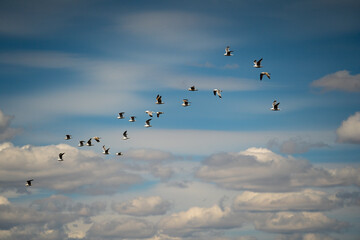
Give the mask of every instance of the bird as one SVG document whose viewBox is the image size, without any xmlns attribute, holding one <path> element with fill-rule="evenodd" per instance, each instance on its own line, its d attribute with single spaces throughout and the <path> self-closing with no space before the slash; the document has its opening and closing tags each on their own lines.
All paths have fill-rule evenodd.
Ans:
<svg viewBox="0 0 360 240">
<path fill-rule="evenodd" d="M 59 156 L 58 161 L 63 161 L 63 155 L 66 153 L 59 153 Z"/>
<path fill-rule="evenodd" d="M 156 100 L 156 104 L 165 104 L 163 103 L 161 98 L 163 97 L 159 95 L 157 95 Z"/>
<path fill-rule="evenodd" d="M 261 59 L 257 61 L 258 60 L 254 60 L 253 64 L 254 62 L 254 66 L 252 67 L 257 68 L 261 68 L 262 67 L 261 64 L 262 59 L 263 60 L 261 57 Z"/>
<path fill-rule="evenodd" d="M 150 125 L 150 121 L 153 119 L 150 119 L 146 120 L 146 121 L 144 126 L 148 128 L 149 127 L 153 127 Z"/>
<path fill-rule="evenodd" d="M 120 119 L 123 119 L 124 118 L 123 114 L 124 116 L 124 112 L 120 112 L 119 114 L 118 112 L 118 117 L 116 118 Z"/>
<path fill-rule="evenodd" d="M 87 142 L 87 144 L 85 145 L 89 146 L 93 146 L 91 142 L 92 138 L 90 138 Z"/>
<path fill-rule="evenodd" d="M 260 80 L 262 80 L 263 76 L 266 75 L 270 80 L 270 73 L 266 72 L 261 72 L 260 75 Z"/>
<path fill-rule="evenodd" d="M 164 113 L 160 111 L 159 111 L 157 112 L 156 112 L 158 119 L 160 115 Z"/>
<path fill-rule="evenodd" d="M 145 113 L 146 113 L 151 117 L 153 117 L 153 112 L 148 110 L 146 110 Z"/>
<path fill-rule="evenodd" d="M 83 147 L 85 142 L 86 141 L 79 141 L 79 145 L 77 146 L 82 147 Z"/>
<path fill-rule="evenodd" d="M 106 150 L 105 145 L 103 145 L 103 151 L 104 149 L 103 154 L 108 155 L 109 153 L 109 149 L 111 148 L 107 148 Z"/>
<path fill-rule="evenodd" d="M 232 56 L 232 52 L 234 51 L 230 50 L 230 46 L 227 46 L 225 50 L 225 54 L 223 55 L 228 56 Z"/>
<path fill-rule="evenodd" d="M 123 153 L 121 152 L 117 152 L 116 155 L 119 156 L 123 155 Z"/>
<path fill-rule="evenodd" d="M 92 138 L 97 142 L 101 142 L 100 141 L 101 138 L 96 136 Z"/>
<path fill-rule="evenodd" d="M 189 103 L 188 99 L 183 99 L 182 107 L 183 105 L 185 107 L 190 106 L 190 101 Z"/>
<path fill-rule="evenodd" d="M 70 135 L 66 135 L 65 138 L 65 140 L 69 140 L 73 137 Z"/>
<path fill-rule="evenodd" d="M 219 98 L 222 98 L 221 94 L 222 90 L 216 89 L 215 90 L 214 88 L 213 93 L 215 97 L 217 93 L 218 97 L 219 95 Z"/>
<path fill-rule="evenodd" d="M 190 86 L 192 87 L 188 88 L 188 91 L 197 91 L 199 90 L 194 87 L 196 86 Z"/>
<path fill-rule="evenodd" d="M 280 109 L 278 107 L 280 103 L 279 101 L 278 104 L 276 100 L 274 100 L 272 106 L 274 107 L 270 108 L 272 111 L 279 111 Z"/>
<path fill-rule="evenodd" d="M 135 116 L 131 116 L 129 120 L 129 122 L 135 122 L 136 120 L 135 119 L 136 117 Z"/>
<path fill-rule="evenodd" d="M 124 131 L 123 136 L 123 140 L 125 140 L 129 139 L 127 135 L 127 131 L 128 130 Z"/>
<path fill-rule="evenodd" d="M 32 181 L 34 181 L 34 179 L 29 179 L 31 180 L 27 180 L 25 186 L 32 186 Z"/>
</svg>

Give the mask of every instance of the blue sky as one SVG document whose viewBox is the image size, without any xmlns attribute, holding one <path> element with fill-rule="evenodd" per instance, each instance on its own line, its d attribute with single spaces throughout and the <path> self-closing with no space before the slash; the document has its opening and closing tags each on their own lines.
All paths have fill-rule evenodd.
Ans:
<svg viewBox="0 0 360 240">
<path fill-rule="evenodd" d="M 359 234 L 360 169 L 359 165 L 360 147 L 360 44 L 360 4 L 356 1 L 215 1 L 39 1 L 16 1 L 0 2 L 0 209 L 0 239 L 209 239 L 213 240 L 294 239 L 356 239 Z M 150 128 L 145 128 L 146 110 L 165 112 L 159 118 L 153 117 Z M 78 141 L 100 136 L 102 142 L 80 148 Z M 261 71 L 271 72 L 271 79 L 258 80 Z M 270 111 L 274 99 L 280 102 L 280 112 Z M 235 51 L 232 57 L 223 56 L 226 45 Z M 261 69 L 253 68 L 253 60 L 263 58 Z M 212 92 L 214 88 L 222 89 L 222 98 L 215 97 Z M 161 95 L 165 105 L 155 105 L 156 94 Z M 110 155 L 102 155 L 102 144 L 110 148 Z M 33 187 L 24 187 L 25 180 L 34 178 Z M 192 105 L 185 108 L 180 105 L 185 97 Z M 65 152 L 63 163 L 56 161 L 60 152 Z M 197 92 L 186 91 L 192 84 L 199 88 Z M 125 111 L 125 119 L 117 119 L 117 113 Z M 130 138 L 122 141 L 122 134 L 126 129 Z M 134 123 L 127 121 L 132 114 L 137 117 Z M 71 134 L 74 138 L 66 142 L 65 134 Z M 115 156 L 120 150 L 124 156 Z"/>
</svg>

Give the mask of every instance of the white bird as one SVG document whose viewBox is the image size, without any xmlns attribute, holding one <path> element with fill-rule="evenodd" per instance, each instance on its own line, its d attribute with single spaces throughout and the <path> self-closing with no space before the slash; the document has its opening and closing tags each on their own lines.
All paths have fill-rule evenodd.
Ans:
<svg viewBox="0 0 360 240">
<path fill-rule="evenodd" d="M 227 46 L 225 50 L 225 54 L 223 55 L 228 56 L 232 56 L 233 55 L 232 52 L 234 51 L 230 50 L 230 46 Z"/>
<path fill-rule="evenodd" d="M 25 186 L 32 186 L 32 181 L 34 181 L 34 179 L 29 179 L 31 180 L 27 180 Z"/>
<path fill-rule="evenodd" d="M 106 150 L 105 145 L 103 145 L 103 151 L 104 149 L 103 154 L 108 155 L 109 153 L 109 149 L 111 148 L 107 148 Z"/>
<path fill-rule="evenodd" d="M 185 107 L 190 106 L 190 101 L 189 103 L 188 99 L 183 99 L 182 107 L 183 105 Z"/>
<path fill-rule="evenodd" d="M 59 153 L 59 156 L 58 161 L 63 161 L 63 155 L 66 153 Z"/>
<path fill-rule="evenodd" d="M 86 145 L 89 146 L 93 146 L 91 142 L 92 138 L 91 138 L 87 141 Z"/>
<path fill-rule="evenodd" d="M 145 113 L 146 113 L 151 117 L 153 117 L 153 112 L 148 110 L 146 110 Z"/>
<path fill-rule="evenodd" d="M 66 135 L 65 138 L 65 140 L 69 140 L 73 137 L 70 135 Z"/>
<path fill-rule="evenodd" d="M 270 73 L 266 72 L 261 72 L 260 75 L 260 80 L 262 80 L 263 76 L 266 75 L 270 80 Z"/>
<path fill-rule="evenodd" d="M 135 116 L 131 116 L 129 120 L 129 122 L 135 122 L 136 120 L 135 119 L 136 117 Z"/>
<path fill-rule="evenodd" d="M 222 90 L 216 89 L 215 90 L 214 88 L 213 93 L 215 97 L 217 93 L 218 97 L 219 95 L 219 98 L 222 98 L 221 94 Z"/>
<path fill-rule="evenodd" d="M 82 147 L 83 147 L 85 142 L 86 141 L 79 141 L 79 145 L 77 146 Z"/>
<path fill-rule="evenodd" d="M 274 107 L 270 108 L 272 111 L 279 111 L 280 109 L 278 107 L 280 103 L 279 101 L 278 104 L 276 100 L 274 100 L 272 106 Z"/>
<path fill-rule="evenodd" d="M 164 113 L 160 111 L 159 111 L 157 112 L 156 112 L 158 119 L 160 115 Z"/>
<path fill-rule="evenodd" d="M 263 60 L 261 57 L 261 59 L 257 61 L 258 60 L 254 60 L 253 64 L 254 62 L 254 66 L 252 67 L 257 68 L 261 68 L 262 67 L 261 64 L 262 59 Z"/>
<path fill-rule="evenodd" d="M 192 87 L 188 88 L 188 91 L 197 91 L 199 90 L 194 87 L 196 86 L 190 86 Z"/>
<path fill-rule="evenodd" d="M 149 127 L 153 127 L 150 125 L 150 121 L 153 119 L 150 119 L 146 120 L 146 121 L 144 126 L 148 128 Z"/>
<path fill-rule="evenodd" d="M 163 98 L 159 95 L 157 95 L 156 100 L 156 104 L 165 104 L 163 103 L 161 98 Z"/>
<path fill-rule="evenodd" d="M 129 139 L 127 133 L 127 129 L 123 134 L 123 140 L 125 140 Z"/>
<path fill-rule="evenodd" d="M 101 138 L 96 136 L 92 138 L 97 142 L 101 142 L 100 141 Z"/>
<path fill-rule="evenodd" d="M 117 152 L 116 155 L 119 156 L 123 155 L 123 153 L 121 152 Z"/>
<path fill-rule="evenodd" d="M 116 118 L 120 119 L 124 119 L 124 115 L 123 117 L 124 113 L 125 112 L 120 112 L 119 114 L 118 112 L 118 117 Z"/>
</svg>

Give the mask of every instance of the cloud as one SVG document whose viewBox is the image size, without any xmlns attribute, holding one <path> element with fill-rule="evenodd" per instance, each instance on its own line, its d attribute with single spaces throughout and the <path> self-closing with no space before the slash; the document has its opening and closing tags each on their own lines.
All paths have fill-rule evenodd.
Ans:
<svg viewBox="0 0 360 240">
<path fill-rule="evenodd" d="M 10 203 L 6 197 L 2 196 L 0 196 L 0 205 L 6 205 L 10 204 Z"/>
<path fill-rule="evenodd" d="M 112 205 L 112 209 L 118 213 L 120 214 L 124 214 L 134 216 L 142 216 L 161 215 L 165 214 L 170 208 L 171 205 L 170 202 L 163 200 L 161 197 L 157 196 L 152 196 L 150 197 L 139 197 L 124 203 L 113 203 Z"/>
<path fill-rule="evenodd" d="M 310 186 L 319 187 L 360 185 L 360 176 L 359 178 L 360 169 L 347 167 L 346 168 L 332 169 L 316 168 L 307 161 L 289 156 L 287 158 L 276 154 L 267 149 L 261 148 L 250 148 L 245 151 L 238 153 L 222 153 L 213 155 L 206 159 L 196 174 L 197 177 L 206 181 L 216 183 L 221 187 L 238 190 L 245 190 L 265 192 L 273 192 L 292 191 Z"/>
<path fill-rule="evenodd" d="M 217 204 L 209 208 L 193 207 L 186 211 L 172 214 L 161 219 L 158 225 L 159 229 L 170 236 L 185 237 L 191 236 L 193 234 L 199 232 L 212 230 L 217 229 L 228 229 L 241 227 L 243 221 L 237 216 L 232 212 L 230 208 L 225 208 L 223 211 Z"/>
<path fill-rule="evenodd" d="M 326 91 L 330 91 L 335 90 L 350 92 L 360 92 L 360 74 L 354 75 L 350 75 L 349 71 L 345 70 L 341 71 L 339 71 L 335 73 L 327 75 L 324 77 L 320 79 L 313 81 L 311 84 L 312 87 L 316 87 L 321 88 Z"/>
<path fill-rule="evenodd" d="M 270 139 L 267 145 L 271 148 L 279 148 L 280 152 L 288 154 L 299 154 L 307 152 L 311 149 L 314 148 L 318 148 L 329 147 L 329 145 L 322 142 L 320 142 L 314 143 L 307 140 L 304 140 L 302 137 L 298 136 L 299 137 L 294 137 L 284 141 L 281 143 L 278 142 L 277 139 Z"/>
<path fill-rule="evenodd" d="M 313 233 L 301 234 L 298 233 L 294 234 L 284 234 L 277 236 L 276 240 L 335 240 L 335 238 L 334 238 L 322 233 Z"/>
<path fill-rule="evenodd" d="M 54 145 L 39 147 L 28 146 L 20 147 L 15 147 L 9 143 L 0 144 L 0 160 L 1 164 L 0 175 L 1 191 L 14 188 L 21 192 L 29 191 L 33 188 L 41 188 L 50 189 L 59 192 L 73 192 L 89 194 L 109 194 L 114 193 L 121 189 L 127 188 L 142 181 L 141 177 L 135 174 L 129 173 L 124 170 L 124 165 L 114 159 L 104 159 L 92 151 L 80 150 L 65 144 Z M 25 189 L 24 182 L 30 178 L 34 178 L 33 187 Z M 57 162 L 59 152 L 65 152 L 64 158 L 64 162 Z"/>
<path fill-rule="evenodd" d="M 359 144 L 360 142 L 360 112 L 356 112 L 355 114 L 351 116 L 347 119 L 342 122 L 341 126 L 337 129 L 336 134 L 337 132 L 337 142 Z"/>
<path fill-rule="evenodd" d="M 3 141 L 8 140 L 12 138 L 21 131 L 19 130 L 21 129 L 10 128 L 11 121 L 12 121 L 14 117 L 6 115 L 0 110 L 0 142 Z"/>
<path fill-rule="evenodd" d="M 105 222 L 95 222 L 89 230 L 86 235 L 86 239 L 138 239 L 149 238 L 153 236 L 156 231 L 155 226 L 151 223 L 145 220 L 132 218 L 125 218 L 123 219 L 113 220 Z"/>
<path fill-rule="evenodd" d="M 328 217 L 321 213 L 315 212 L 282 212 L 278 213 L 270 213 L 254 215 L 254 224 L 256 229 L 263 231 L 277 233 L 305 233 L 312 232 L 310 233 L 323 232 L 337 232 L 347 227 L 347 223 L 328 218 Z"/>
<path fill-rule="evenodd" d="M 280 193 L 259 193 L 246 191 L 239 195 L 234 199 L 233 206 L 234 210 L 239 211 L 325 211 L 337 208 L 342 207 L 344 202 L 334 194 L 329 194 L 325 192 L 308 189 L 300 192 Z"/>
</svg>

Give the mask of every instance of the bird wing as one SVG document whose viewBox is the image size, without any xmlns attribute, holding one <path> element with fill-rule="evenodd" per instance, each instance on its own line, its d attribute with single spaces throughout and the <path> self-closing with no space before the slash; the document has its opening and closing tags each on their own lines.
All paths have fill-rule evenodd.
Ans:
<svg viewBox="0 0 360 240">
<path fill-rule="evenodd" d="M 270 79 L 270 73 L 266 72 L 265 71 L 265 75 Z"/>
<path fill-rule="evenodd" d="M 256 62 L 258 63 L 256 64 L 261 65 L 261 61 L 264 59 L 262 57 L 259 61 Z"/>
<path fill-rule="evenodd" d="M 262 80 L 264 73 L 260 73 L 260 80 Z"/>
</svg>

